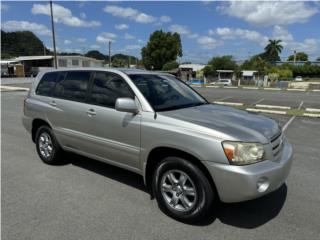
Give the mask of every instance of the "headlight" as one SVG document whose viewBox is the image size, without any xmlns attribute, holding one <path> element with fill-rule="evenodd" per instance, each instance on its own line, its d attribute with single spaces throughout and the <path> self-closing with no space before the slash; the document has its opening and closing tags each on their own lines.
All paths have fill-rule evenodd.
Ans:
<svg viewBox="0 0 320 240">
<path fill-rule="evenodd" d="M 227 141 L 222 143 L 223 148 L 226 155 L 230 163 L 236 165 L 245 165 L 255 163 L 264 160 L 264 153 L 265 153 L 264 149 L 262 145 L 258 143 L 254 143 L 234 142 L 229 142 Z"/>
</svg>

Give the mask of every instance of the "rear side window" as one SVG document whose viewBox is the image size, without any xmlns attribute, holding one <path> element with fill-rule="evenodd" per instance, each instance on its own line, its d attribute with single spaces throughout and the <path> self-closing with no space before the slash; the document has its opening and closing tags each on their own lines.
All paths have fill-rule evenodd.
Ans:
<svg viewBox="0 0 320 240">
<path fill-rule="evenodd" d="M 118 98 L 124 97 L 129 98 L 135 98 L 133 93 L 127 84 L 124 79 L 123 79 L 118 75 L 113 73 L 101 72 L 96 72 L 94 79 L 90 96 L 90 103 L 107 107 L 114 108 L 117 97 Z"/>
<path fill-rule="evenodd" d="M 62 81 L 58 82 L 55 88 L 55 96 L 61 98 L 69 100 L 84 102 L 86 100 L 87 92 L 89 84 L 91 73 L 88 71 L 69 71 L 71 72 L 67 72 L 65 79 Z"/>
<path fill-rule="evenodd" d="M 44 74 L 38 85 L 36 92 L 37 95 L 47 96 L 51 96 L 55 85 L 57 81 L 59 73 L 57 72 L 52 72 Z"/>
</svg>

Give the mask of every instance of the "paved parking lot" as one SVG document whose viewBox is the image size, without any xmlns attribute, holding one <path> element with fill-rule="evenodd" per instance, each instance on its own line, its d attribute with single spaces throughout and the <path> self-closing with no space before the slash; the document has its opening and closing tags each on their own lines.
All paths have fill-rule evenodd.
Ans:
<svg viewBox="0 0 320 240">
<path fill-rule="evenodd" d="M 268 196 L 252 201 L 235 204 L 222 204 L 217 212 L 215 217 L 199 226 L 183 224 L 167 217 L 158 208 L 156 203 L 145 190 L 142 178 L 135 174 L 109 165 L 74 155 L 68 157 L 70 163 L 62 166 L 49 166 L 42 163 L 36 153 L 34 145 L 21 123 L 23 100 L 27 92 L 3 92 L 1 96 L 2 103 L 1 110 L 2 186 L 2 239 L 106 239 L 245 239 L 319 239 L 320 192 L 319 183 L 320 162 L 319 157 L 320 135 L 320 120 L 298 117 L 290 124 L 286 131 L 287 138 L 294 146 L 294 163 L 286 185 Z M 302 100 L 319 107 L 319 98 L 305 93 L 296 93 L 292 96 L 276 92 L 264 95 L 248 91 L 248 101 L 255 101 L 259 98 L 280 99 L 295 104 Z M 239 95 L 233 89 L 223 92 L 215 91 L 215 97 L 208 90 L 200 91 L 212 100 L 229 96 L 234 97 Z M 284 125 L 290 117 L 270 115 Z"/>
<path fill-rule="evenodd" d="M 240 102 L 248 105 L 255 104 L 275 105 L 282 106 L 288 106 L 294 108 L 298 108 L 301 104 L 301 108 L 320 108 L 320 92 L 302 92 L 284 91 L 262 90 L 237 89 L 215 88 L 196 88 L 197 91 L 209 100 L 212 101 Z"/>
</svg>

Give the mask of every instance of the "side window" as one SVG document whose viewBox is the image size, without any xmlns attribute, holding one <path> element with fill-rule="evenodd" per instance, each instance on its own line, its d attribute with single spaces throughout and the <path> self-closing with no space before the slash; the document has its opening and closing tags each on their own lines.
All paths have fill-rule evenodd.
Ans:
<svg viewBox="0 0 320 240">
<path fill-rule="evenodd" d="M 51 96 L 55 85 L 56 84 L 59 73 L 60 72 L 52 72 L 44 74 L 44 75 L 40 81 L 37 88 L 36 93 L 38 95 L 47 96 Z"/>
<path fill-rule="evenodd" d="M 86 100 L 86 95 L 90 79 L 90 77 L 91 73 L 87 71 L 70 71 L 69 73 L 68 71 L 64 80 L 58 82 L 55 88 L 55 96 L 61 98 L 69 100 L 71 100 L 83 102 Z"/>
<path fill-rule="evenodd" d="M 111 73 L 103 72 L 96 72 L 92 87 L 90 98 L 90 102 L 93 104 L 100 105 L 107 107 L 114 108 L 115 106 L 116 99 L 121 97 L 134 98 L 134 94 L 133 93 L 127 84 L 124 79 L 122 79 L 119 75 Z"/>
</svg>

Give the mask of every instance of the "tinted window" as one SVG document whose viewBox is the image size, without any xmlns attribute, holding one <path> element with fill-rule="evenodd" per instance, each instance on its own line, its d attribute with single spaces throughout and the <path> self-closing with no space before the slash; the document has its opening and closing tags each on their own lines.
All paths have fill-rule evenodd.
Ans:
<svg viewBox="0 0 320 240">
<path fill-rule="evenodd" d="M 108 107 L 113 108 L 115 107 L 115 103 L 117 98 L 125 97 L 129 98 L 133 98 L 134 96 L 131 90 L 125 81 L 119 75 L 111 73 L 101 72 L 96 72 L 90 96 L 90 101 L 91 103 Z"/>
<path fill-rule="evenodd" d="M 45 96 L 49 96 L 51 95 L 57 80 L 59 73 L 57 72 L 52 72 L 50 73 L 46 73 L 41 79 L 36 91 L 36 94 Z"/>
<path fill-rule="evenodd" d="M 55 96 L 66 99 L 71 100 L 78 101 L 82 101 L 82 102 L 86 100 L 86 95 L 90 79 L 90 77 L 91 73 L 87 71 L 69 71 L 71 72 L 67 72 L 65 79 L 62 81 L 58 82 L 55 88 Z"/>
<path fill-rule="evenodd" d="M 132 80 L 141 92 L 151 105 L 155 111 L 165 111 L 188 107 L 197 106 L 204 104 L 208 102 L 188 86 L 180 80 L 172 76 L 157 75 L 151 74 L 133 74 L 129 75 Z"/>
</svg>

